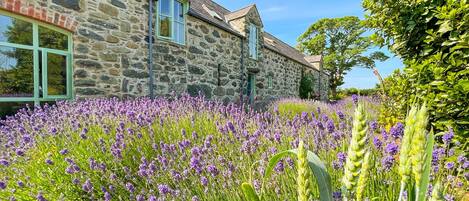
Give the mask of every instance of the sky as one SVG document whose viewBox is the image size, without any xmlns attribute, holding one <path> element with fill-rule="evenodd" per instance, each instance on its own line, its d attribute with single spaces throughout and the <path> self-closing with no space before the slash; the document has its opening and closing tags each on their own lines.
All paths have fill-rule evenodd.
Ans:
<svg viewBox="0 0 469 201">
<path fill-rule="evenodd" d="M 322 18 L 331 18 L 347 16 L 357 16 L 364 19 L 364 11 L 361 5 L 361 0 L 292 0 L 288 1 L 282 0 L 213 0 L 232 11 L 237 10 L 251 4 L 256 4 L 264 24 L 264 30 L 274 35 L 292 46 L 296 46 L 296 39 L 313 23 Z M 363 89 L 374 87 L 378 81 L 370 69 L 365 69 L 357 67 L 346 74 L 344 84 L 339 88 L 351 88 L 351 87 Z M 389 52 L 386 48 L 380 50 L 390 57 L 386 62 L 377 62 L 376 65 L 381 75 L 385 77 L 391 74 L 394 70 L 403 66 L 402 61 Z M 377 48 L 369 51 L 374 51 L 379 50 Z"/>
</svg>

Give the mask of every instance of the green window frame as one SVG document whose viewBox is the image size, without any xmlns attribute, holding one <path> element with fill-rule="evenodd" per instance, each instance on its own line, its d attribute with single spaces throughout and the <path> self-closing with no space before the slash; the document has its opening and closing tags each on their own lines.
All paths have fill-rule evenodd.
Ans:
<svg viewBox="0 0 469 201">
<path fill-rule="evenodd" d="M 156 10 L 155 8 L 156 14 L 156 30 L 155 35 L 156 33 L 157 38 L 168 41 L 176 43 L 181 45 L 185 45 L 186 41 L 186 20 L 187 16 L 186 14 L 188 10 L 188 0 L 157 0 L 156 3 Z M 168 33 L 163 34 L 161 30 L 162 22 L 162 18 L 167 19 L 166 23 L 169 23 L 169 28 Z M 169 13 L 162 12 L 162 3 L 169 5 Z"/>
<path fill-rule="evenodd" d="M 13 48 L 23 50 L 29 50 L 33 51 L 33 87 L 32 96 L 17 96 L 13 97 L 1 96 L 5 94 L 0 94 L 0 103 L 15 102 L 33 102 L 37 104 L 44 102 L 71 99 L 74 97 L 73 92 L 73 70 L 72 72 L 73 48 L 72 33 L 57 27 L 32 19 L 12 13 L 6 11 L 0 10 L 0 16 L 7 17 L 29 23 L 32 25 L 32 45 L 27 45 L 8 42 L 0 41 L 0 47 Z M 49 31 L 61 33 L 66 38 L 66 49 L 56 49 L 44 47 L 50 45 L 50 44 L 41 45 L 40 30 L 45 31 Z M 59 80 L 59 82 L 64 81 L 60 83 L 65 85 L 61 91 L 66 93 L 58 93 L 50 92 L 48 85 L 51 80 L 48 74 L 53 72 L 52 68 L 58 67 L 60 75 L 63 75 L 63 80 Z M 61 66 L 62 62 L 55 66 L 48 63 L 54 61 L 53 59 L 49 59 L 49 56 L 56 56 L 64 58 L 59 60 L 64 62 L 65 66 Z M 61 74 L 65 71 L 65 75 Z M 48 36 L 46 33 L 44 36 Z M 62 67 L 65 69 L 59 69 Z"/>
</svg>

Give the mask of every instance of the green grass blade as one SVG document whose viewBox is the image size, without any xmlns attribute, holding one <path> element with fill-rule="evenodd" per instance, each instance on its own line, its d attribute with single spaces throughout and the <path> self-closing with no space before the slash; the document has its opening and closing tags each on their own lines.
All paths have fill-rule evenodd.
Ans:
<svg viewBox="0 0 469 201">
<path fill-rule="evenodd" d="M 288 150 L 280 152 L 271 157 L 270 159 L 264 175 L 264 179 L 266 179 L 270 178 L 272 172 L 275 167 L 280 160 L 284 157 L 288 155 L 292 155 L 296 156 L 297 152 L 296 148 L 291 150 Z"/>
<path fill-rule="evenodd" d="M 420 183 L 421 184 L 417 184 L 419 189 L 418 193 L 419 193 L 417 201 L 424 201 L 425 199 L 426 194 L 429 182 L 430 176 L 431 165 L 433 148 L 434 144 L 434 136 L 433 131 L 431 131 L 428 136 L 427 140 L 425 157 L 423 174 L 422 175 L 422 179 Z"/>
<path fill-rule="evenodd" d="M 243 183 L 242 182 L 241 188 L 245 196 L 248 201 L 258 201 L 260 200 L 259 197 L 255 191 L 253 187 L 250 183 L 245 183 L 247 182 Z"/>
<path fill-rule="evenodd" d="M 328 172 L 324 163 L 320 159 L 317 155 L 310 151 L 307 151 L 307 157 L 308 163 L 316 179 L 316 182 L 318 186 L 320 194 L 320 201 L 333 201 L 332 195 L 332 191 L 331 178 Z M 289 150 L 283 151 L 273 156 L 269 161 L 265 174 L 265 178 L 269 178 L 273 170 L 276 165 L 281 159 L 287 155 L 292 155 L 297 156 L 297 149 Z"/>
<path fill-rule="evenodd" d="M 310 151 L 308 151 L 307 157 L 309 165 L 312 171 L 315 176 L 318 186 L 320 194 L 320 200 L 323 201 L 333 201 L 332 192 L 331 178 L 324 164 L 317 155 Z"/>
</svg>

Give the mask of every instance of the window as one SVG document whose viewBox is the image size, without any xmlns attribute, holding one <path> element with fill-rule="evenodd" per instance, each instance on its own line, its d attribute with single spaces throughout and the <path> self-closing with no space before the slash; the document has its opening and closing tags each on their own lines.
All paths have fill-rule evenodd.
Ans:
<svg viewBox="0 0 469 201">
<path fill-rule="evenodd" d="M 273 75 L 269 74 L 268 79 L 268 88 L 271 89 L 273 88 Z"/>
<path fill-rule="evenodd" d="M 221 73 L 220 75 L 221 71 L 221 64 L 218 64 L 217 69 L 217 85 L 220 86 L 221 86 Z"/>
<path fill-rule="evenodd" d="M 258 55 L 257 51 L 258 41 L 258 29 L 254 24 L 250 24 L 249 29 L 249 52 L 250 58 L 255 59 L 257 59 Z"/>
<path fill-rule="evenodd" d="M 4 11 L 0 11 L 0 107 L 11 105 L 22 105 L 18 103 L 39 103 L 45 101 L 52 101 L 72 98 L 72 42 L 71 33 L 21 16 L 14 15 Z"/>
<path fill-rule="evenodd" d="M 157 31 L 157 37 L 170 40 L 180 44 L 185 44 L 185 10 L 186 6 L 184 2 L 177 0 L 158 0 L 157 7 L 157 21 L 156 19 L 157 25 L 156 27 Z"/>
</svg>

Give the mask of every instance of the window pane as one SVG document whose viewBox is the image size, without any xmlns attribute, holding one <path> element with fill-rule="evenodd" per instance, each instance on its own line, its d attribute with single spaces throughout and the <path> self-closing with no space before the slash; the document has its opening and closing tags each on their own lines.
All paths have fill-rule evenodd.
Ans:
<svg viewBox="0 0 469 201">
<path fill-rule="evenodd" d="M 170 2 L 172 1 L 168 0 L 159 0 L 159 10 L 160 14 L 166 15 L 169 16 L 171 15 L 170 8 Z"/>
<path fill-rule="evenodd" d="M 38 27 L 39 31 L 39 46 L 41 47 L 53 49 L 63 50 L 67 50 L 68 48 L 68 36 L 65 34 L 58 32 L 52 30 L 41 26 Z"/>
<path fill-rule="evenodd" d="M 66 95 L 67 77 L 67 65 L 66 67 L 67 62 L 67 58 L 66 56 L 49 53 L 48 52 L 47 59 L 47 89 L 48 95 Z"/>
<path fill-rule="evenodd" d="M 182 3 L 176 0 L 174 0 L 174 19 L 179 22 L 184 22 L 184 18 L 183 5 Z"/>
<path fill-rule="evenodd" d="M 160 16 L 159 28 L 159 32 L 160 36 L 167 37 L 171 37 L 171 18 L 163 16 Z"/>
<path fill-rule="evenodd" d="M 185 43 L 185 29 L 184 24 L 176 22 L 175 25 L 175 41 L 182 44 Z"/>
<path fill-rule="evenodd" d="M 10 47 L 0 46 L 0 97 L 33 97 L 34 86 L 33 67 L 33 51 Z"/>
<path fill-rule="evenodd" d="M 0 15 L 0 42 L 6 42 L 19 44 L 26 45 L 32 45 L 33 43 L 33 37 L 32 24 L 18 19 L 14 19 L 14 18 L 2 15 Z"/>
<path fill-rule="evenodd" d="M 35 107 L 33 102 L 0 102 L 0 119 L 5 119 L 6 116 L 11 116 L 17 113 L 19 109 L 25 108 L 28 106 L 31 108 Z"/>
</svg>

